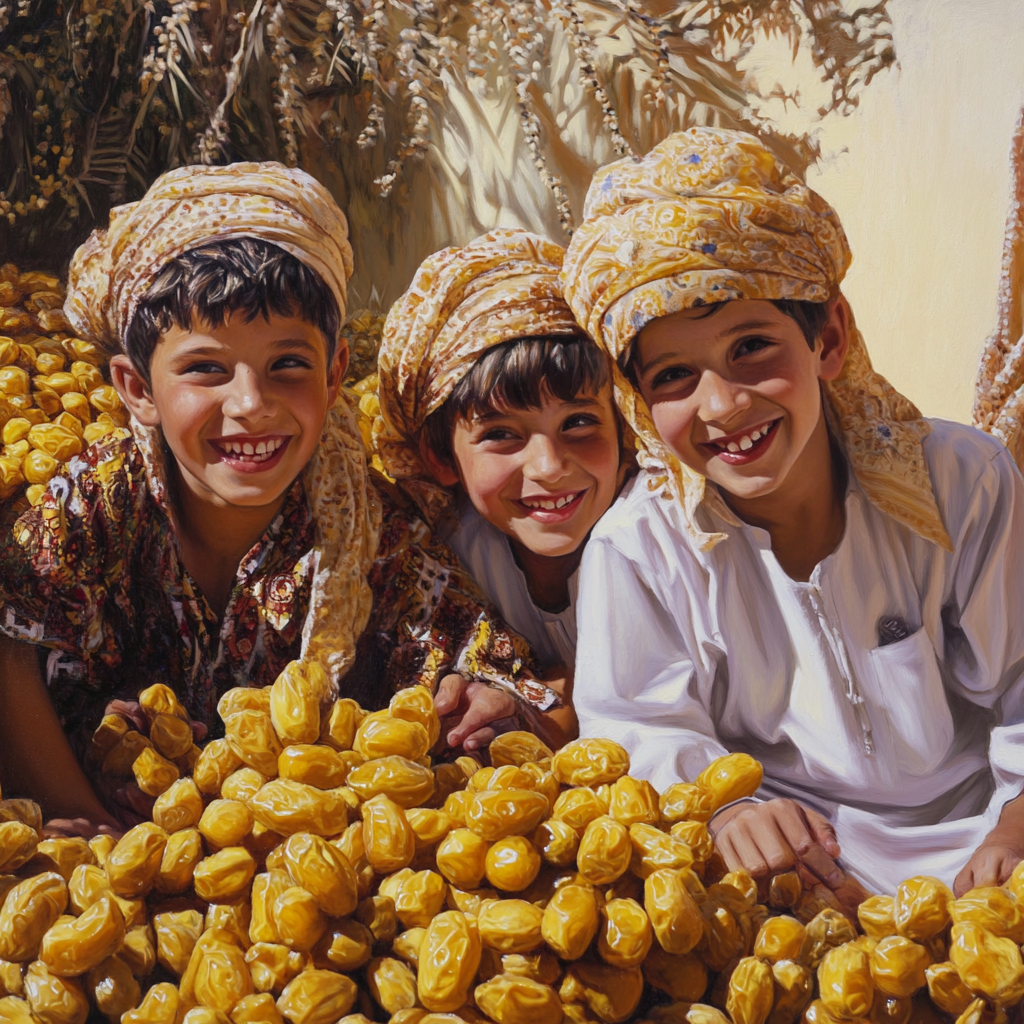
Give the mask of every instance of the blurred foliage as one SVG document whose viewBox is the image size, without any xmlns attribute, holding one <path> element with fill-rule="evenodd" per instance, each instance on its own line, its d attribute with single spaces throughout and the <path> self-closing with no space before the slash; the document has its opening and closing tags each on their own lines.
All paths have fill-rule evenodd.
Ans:
<svg viewBox="0 0 1024 1024">
<path fill-rule="evenodd" d="M 411 162 L 441 145 L 451 84 L 482 80 L 486 89 L 512 90 L 525 145 L 568 233 L 574 218 L 563 182 L 549 168 L 548 153 L 559 129 L 560 95 L 549 79 L 552 48 L 570 48 L 579 83 L 601 112 L 600 122 L 619 154 L 644 152 L 670 131 L 693 124 L 715 124 L 756 130 L 799 171 L 817 156 L 812 138 L 785 136 L 749 112 L 759 87 L 737 69 L 737 62 L 761 36 L 782 36 L 796 53 L 804 44 L 833 96 L 820 115 L 849 113 L 874 75 L 895 60 L 886 0 L 854 8 L 843 0 L 451 0 L 0 0 L 0 253 L 15 255 L 24 264 L 62 268 L 73 249 L 114 204 L 132 200 L 162 171 L 185 163 L 269 158 L 312 168 L 340 167 L 347 191 L 380 203 L 381 224 L 406 216 L 403 186 Z"/>
</svg>

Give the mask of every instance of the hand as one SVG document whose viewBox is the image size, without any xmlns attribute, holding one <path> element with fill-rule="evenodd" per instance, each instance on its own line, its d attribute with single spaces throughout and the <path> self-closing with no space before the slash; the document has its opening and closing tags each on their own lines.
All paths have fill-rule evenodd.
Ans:
<svg viewBox="0 0 1024 1024">
<path fill-rule="evenodd" d="M 953 887 L 954 895 L 958 898 L 972 888 L 1002 885 L 1010 876 L 1017 864 L 1024 860 L 1024 843 L 1000 836 L 995 832 L 989 834 L 973 854 L 968 862 L 955 878 Z"/>
<path fill-rule="evenodd" d="M 78 818 L 55 818 L 46 822 L 43 827 L 43 835 L 47 838 L 73 838 L 78 837 L 88 839 L 98 835 L 109 835 L 119 840 L 123 834 L 123 830 L 118 825 L 110 823 L 93 821 L 88 818 Z"/>
<path fill-rule="evenodd" d="M 845 876 L 834 860 L 841 854 L 832 825 L 822 816 L 790 799 L 775 799 L 759 803 L 735 804 L 716 815 L 709 824 L 716 846 L 730 870 L 744 869 L 756 880 L 766 880 L 781 872 L 798 869 L 806 889 L 809 881 L 823 883 L 833 890 L 845 883 Z"/>
<path fill-rule="evenodd" d="M 470 682 L 460 675 L 450 674 L 442 679 L 435 696 L 435 708 L 442 719 L 441 740 L 450 748 L 462 747 L 468 751 L 487 746 L 510 718 L 513 726 L 517 708 L 516 700 L 507 691 L 478 682 Z"/>
<path fill-rule="evenodd" d="M 137 701 L 127 701 L 119 699 L 114 699 L 107 704 L 104 711 L 105 715 L 115 714 L 121 716 L 132 729 L 148 737 L 149 733 L 149 720 L 141 706 Z M 204 723 L 194 720 L 190 722 L 195 743 L 200 743 L 207 736 L 208 728 Z"/>
</svg>

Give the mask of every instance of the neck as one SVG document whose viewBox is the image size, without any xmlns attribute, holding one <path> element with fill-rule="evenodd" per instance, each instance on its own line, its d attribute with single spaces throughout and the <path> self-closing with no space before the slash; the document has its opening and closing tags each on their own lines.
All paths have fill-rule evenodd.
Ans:
<svg viewBox="0 0 1024 1024">
<path fill-rule="evenodd" d="M 569 580 L 578 567 L 582 556 L 583 544 L 570 554 L 561 556 L 545 556 L 537 554 L 510 537 L 509 539 L 515 559 L 525 576 L 530 597 L 537 606 L 550 613 L 559 613 L 567 608 L 570 598 L 568 586 Z"/>
<path fill-rule="evenodd" d="M 175 463 L 173 497 L 176 516 L 179 547 L 186 569 L 199 586 L 214 612 L 220 619 L 228 604 L 240 561 L 266 531 L 284 504 L 288 490 L 268 505 L 249 507 L 227 505 L 190 486 L 182 477 L 179 469 Z"/>
<path fill-rule="evenodd" d="M 819 563 L 837 548 L 845 527 L 845 460 L 829 436 L 823 409 L 812 437 L 782 484 L 767 496 L 744 499 L 722 492 L 729 507 L 746 523 L 766 530 L 771 537 L 773 553 L 785 572 L 795 580 L 806 581 Z"/>
</svg>

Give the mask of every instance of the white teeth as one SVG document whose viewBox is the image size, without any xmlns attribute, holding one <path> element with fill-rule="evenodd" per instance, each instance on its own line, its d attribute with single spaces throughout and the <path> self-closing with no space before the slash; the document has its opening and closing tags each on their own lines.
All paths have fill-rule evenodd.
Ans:
<svg viewBox="0 0 1024 1024">
<path fill-rule="evenodd" d="M 254 454 L 254 449 L 251 443 L 245 443 L 243 446 L 243 450 L 244 454 L 249 455 Z"/>
<path fill-rule="evenodd" d="M 261 442 L 257 444 L 255 451 L 257 455 L 262 455 L 266 454 L 267 450 L 267 446 L 265 442 Z"/>
<path fill-rule="evenodd" d="M 740 449 L 744 451 L 748 450 L 753 447 L 753 441 L 748 437 L 743 437 L 739 443 Z"/>
<path fill-rule="evenodd" d="M 755 430 L 750 436 L 751 441 L 755 442 L 761 438 L 762 434 L 761 430 Z"/>
<path fill-rule="evenodd" d="M 734 442 L 730 442 L 727 446 L 727 450 L 732 453 L 736 453 L 740 450 L 739 445 Z"/>
</svg>

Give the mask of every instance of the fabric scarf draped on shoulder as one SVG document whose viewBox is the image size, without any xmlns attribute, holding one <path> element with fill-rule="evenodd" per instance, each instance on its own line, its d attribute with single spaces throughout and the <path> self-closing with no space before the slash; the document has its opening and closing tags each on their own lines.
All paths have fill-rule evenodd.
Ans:
<svg viewBox="0 0 1024 1024">
<path fill-rule="evenodd" d="M 419 434 L 428 417 L 443 405 L 480 356 L 493 347 L 515 339 L 545 336 L 580 336 L 582 332 L 562 296 L 559 278 L 564 252 L 560 246 L 540 236 L 519 229 L 496 229 L 461 247 L 448 247 L 433 254 L 421 264 L 408 290 L 392 307 L 385 325 L 378 365 L 380 413 L 374 424 L 374 440 L 384 468 L 414 500 L 435 528 L 451 509 L 452 494 L 436 482 L 420 458 Z"/>
<path fill-rule="evenodd" d="M 566 252 L 562 276 L 563 292 L 579 323 L 616 362 L 647 322 L 695 306 L 736 299 L 827 301 L 835 297 L 852 258 L 845 235 L 833 208 L 786 169 L 758 139 L 746 133 L 720 129 L 696 128 L 673 134 L 637 162 L 627 157 L 597 171 L 586 196 L 583 219 Z M 922 445 L 931 428 L 914 406 L 873 369 L 861 335 L 851 321 L 849 350 L 840 377 L 824 383 L 831 426 L 862 489 L 877 507 L 928 540 L 950 551 L 952 547 L 937 506 Z M 682 464 L 660 440 L 645 402 L 616 364 L 613 369 L 615 397 L 621 412 L 638 436 L 640 463 L 665 482 L 667 493 L 682 503 L 691 541 L 706 551 L 725 536 L 704 530 L 697 517 L 704 498 L 719 499 L 715 492 L 706 493 L 705 478 Z"/>
<path fill-rule="evenodd" d="M 189 166 L 161 175 L 140 201 L 112 209 L 108 229 L 95 231 L 76 253 L 71 264 L 65 313 L 76 330 L 110 355 L 119 353 L 137 305 L 161 270 L 174 259 L 203 244 L 252 236 L 279 246 L 317 273 L 334 294 L 343 321 L 353 264 L 346 219 L 328 191 L 307 173 L 270 162 L 235 164 L 221 167 Z M 322 666 L 335 688 L 354 660 L 357 640 L 368 620 L 373 600 L 366 576 L 377 551 L 381 513 L 379 500 L 367 481 L 366 454 L 349 401 L 341 397 L 329 413 L 319 447 L 304 472 L 304 485 L 316 527 L 315 567 L 308 614 L 303 628 L 301 659 Z M 158 428 L 147 428 L 133 420 L 131 428 L 145 460 L 153 495 L 174 518 L 168 503 L 163 439 Z"/>
</svg>

